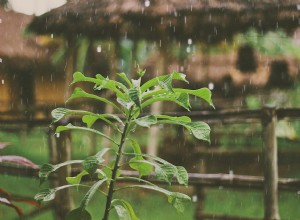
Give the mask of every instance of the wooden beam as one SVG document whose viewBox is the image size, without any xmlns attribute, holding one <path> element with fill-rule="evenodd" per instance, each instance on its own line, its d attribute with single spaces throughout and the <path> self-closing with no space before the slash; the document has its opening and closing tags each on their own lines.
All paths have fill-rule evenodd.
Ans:
<svg viewBox="0 0 300 220">
<path fill-rule="evenodd" d="M 264 167 L 264 184 L 265 218 L 267 220 L 280 220 L 278 202 L 278 162 L 277 164 L 278 158 L 277 146 L 276 131 L 276 124 L 277 120 L 276 109 L 273 107 L 265 107 L 262 112 L 263 139 L 263 145 Z"/>
</svg>

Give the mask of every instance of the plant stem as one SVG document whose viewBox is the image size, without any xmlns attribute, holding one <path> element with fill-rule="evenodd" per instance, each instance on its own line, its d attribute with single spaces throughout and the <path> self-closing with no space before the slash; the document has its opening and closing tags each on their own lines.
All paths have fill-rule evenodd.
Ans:
<svg viewBox="0 0 300 220">
<path fill-rule="evenodd" d="M 131 119 L 131 115 L 132 109 L 130 109 L 128 118 L 126 121 L 123 132 L 122 133 L 118 150 L 118 155 L 117 153 L 116 159 L 113 170 L 112 171 L 112 175 L 107 196 L 105 211 L 104 216 L 102 220 L 108 220 L 109 214 L 111 208 L 111 204 L 113 196 L 115 183 L 117 178 L 117 172 L 120 166 L 119 167 L 119 162 L 121 158 L 122 153 L 122 149 L 126 139 L 127 130 Z"/>
</svg>

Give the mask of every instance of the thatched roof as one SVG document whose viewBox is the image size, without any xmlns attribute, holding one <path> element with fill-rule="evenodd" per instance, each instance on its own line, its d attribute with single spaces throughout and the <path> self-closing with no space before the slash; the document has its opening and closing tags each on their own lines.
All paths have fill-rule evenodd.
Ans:
<svg viewBox="0 0 300 220">
<path fill-rule="evenodd" d="M 12 11 L 6 11 L 4 8 L 0 7 L 0 24 L 1 28 L 0 41 L 0 55 L 1 61 L 0 69 L 6 68 L 7 69 L 17 69 L 21 71 L 25 68 L 26 69 L 30 68 L 33 69 L 38 65 L 45 64 L 49 60 L 50 52 L 48 47 L 43 47 L 38 45 L 38 38 L 35 36 L 24 36 L 24 31 L 26 27 L 31 21 L 33 17 L 27 15 L 16 13 Z"/>
<path fill-rule="evenodd" d="M 300 10 L 299 1 L 294 0 L 198 0 L 70 0 L 67 4 L 48 13 L 40 17 L 36 17 L 30 25 L 30 30 L 43 34 L 50 33 L 78 35 L 83 34 L 104 39 L 127 37 L 132 39 L 167 40 L 173 39 L 186 41 L 189 38 L 206 42 L 212 42 L 230 38 L 237 32 L 244 31 L 251 27 L 257 28 L 262 31 L 280 29 L 290 32 L 299 26 Z"/>
</svg>

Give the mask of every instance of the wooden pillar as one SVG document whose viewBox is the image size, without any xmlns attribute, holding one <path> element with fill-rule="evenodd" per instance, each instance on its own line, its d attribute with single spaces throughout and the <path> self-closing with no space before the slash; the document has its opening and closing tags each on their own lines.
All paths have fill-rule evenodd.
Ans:
<svg viewBox="0 0 300 220">
<path fill-rule="evenodd" d="M 278 205 L 278 175 L 277 150 L 277 146 L 276 133 L 275 133 L 277 117 L 276 114 L 276 109 L 273 107 L 264 107 L 262 111 L 262 120 L 263 142 L 264 168 L 264 194 L 265 208 L 265 212 L 264 216 L 265 220 L 280 220 Z"/>
<path fill-rule="evenodd" d="M 147 154 L 153 155 L 156 156 L 158 152 L 158 145 L 160 133 L 159 130 L 160 130 L 158 125 L 154 125 L 150 127 L 149 132 L 149 136 L 147 148 Z M 167 74 L 168 73 L 167 62 L 167 49 L 166 45 L 168 44 L 164 40 L 159 51 L 161 56 L 160 63 L 159 61 L 158 67 L 157 65 L 159 75 Z M 150 110 L 151 114 L 158 114 L 162 112 L 163 106 L 162 102 L 156 102 L 151 105 L 151 109 Z M 153 75 L 156 73 L 152 73 Z"/>
<path fill-rule="evenodd" d="M 203 215 L 204 208 L 205 196 L 205 190 L 203 186 L 197 185 L 196 185 L 194 189 L 195 190 L 196 200 L 196 206 L 194 215 L 194 219 L 199 220 L 204 220 Z M 206 169 L 204 156 L 199 162 L 200 162 L 200 166 L 198 172 L 201 173 L 206 173 Z"/>
<path fill-rule="evenodd" d="M 65 69 L 65 78 L 64 99 L 65 101 L 69 98 L 72 92 L 72 88 L 69 86 L 72 81 L 72 77 L 75 70 L 74 65 L 75 67 L 75 59 L 76 47 L 74 38 L 69 38 L 67 41 L 68 45 L 68 49 L 66 62 Z M 71 131 L 65 131 L 61 132 L 59 136 L 55 138 L 56 153 L 57 159 L 56 163 L 61 163 L 71 159 Z M 56 218 L 54 219 L 60 220 L 64 220 L 66 215 L 73 207 L 73 200 L 71 194 L 71 190 L 72 189 L 68 188 L 58 193 L 55 202 L 55 210 Z M 71 166 L 64 166 L 58 170 L 58 174 L 57 185 L 61 186 L 67 184 L 66 177 L 71 175 Z M 66 117 L 60 124 L 65 125 L 70 121 Z"/>
</svg>

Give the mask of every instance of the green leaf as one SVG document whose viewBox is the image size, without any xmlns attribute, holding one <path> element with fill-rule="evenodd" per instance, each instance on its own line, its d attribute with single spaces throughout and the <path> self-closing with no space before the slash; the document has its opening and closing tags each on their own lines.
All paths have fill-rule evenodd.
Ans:
<svg viewBox="0 0 300 220">
<path fill-rule="evenodd" d="M 134 87 L 130 89 L 129 88 L 128 94 L 131 100 L 136 104 L 139 109 L 141 109 L 141 105 L 140 94 L 139 88 L 135 87 Z"/>
<path fill-rule="evenodd" d="M 137 65 L 138 69 L 137 67 L 137 73 L 140 78 L 142 78 L 146 72 L 145 68 L 144 70 L 140 69 L 139 65 Z"/>
<path fill-rule="evenodd" d="M 159 77 L 157 77 L 158 83 L 159 84 L 161 88 L 165 89 L 173 93 L 174 93 L 173 89 L 172 82 L 173 77 L 172 74 L 170 74 L 165 76 Z"/>
<path fill-rule="evenodd" d="M 72 185 L 63 185 L 65 186 L 61 186 L 51 189 L 44 189 L 40 191 L 40 192 L 35 195 L 34 199 L 38 201 L 38 202 L 42 202 L 42 201 L 44 202 L 52 200 L 55 198 L 55 193 L 60 190 L 74 186 Z"/>
<path fill-rule="evenodd" d="M 114 108 L 120 112 L 122 112 L 114 103 L 110 101 L 105 98 L 103 98 L 93 94 L 90 94 L 86 92 L 82 89 L 77 87 L 78 88 L 75 88 L 72 94 L 68 100 L 67 101 L 67 102 L 74 99 L 83 98 L 87 98 L 94 99 L 98 101 L 103 102 L 110 105 Z"/>
<path fill-rule="evenodd" d="M 183 213 L 185 209 L 186 206 L 190 204 L 191 200 L 192 199 L 188 196 L 184 194 L 177 192 L 173 192 L 169 195 L 168 196 L 168 202 L 174 206 L 178 212 Z"/>
<path fill-rule="evenodd" d="M 66 216 L 66 220 L 92 220 L 92 216 L 91 215 L 86 209 L 78 208 L 76 209 L 75 209 L 69 212 Z"/>
<path fill-rule="evenodd" d="M 176 117 L 161 115 L 155 115 L 155 116 L 158 120 L 157 124 L 158 123 L 175 124 L 184 126 L 187 129 L 193 134 L 193 136 L 200 140 L 202 140 L 206 141 L 210 143 L 210 128 L 208 124 L 204 122 L 190 122 L 190 118 L 186 116 L 180 117 Z"/>
<path fill-rule="evenodd" d="M 206 141 L 210 143 L 210 130 L 211 130 L 208 124 L 204 122 L 200 122 L 194 122 L 186 123 L 184 126 L 191 131 L 194 136 L 195 137 L 200 140 L 202 140 Z"/>
<path fill-rule="evenodd" d="M 50 201 L 54 199 L 55 198 L 55 194 L 57 190 L 55 189 L 44 189 L 40 191 L 40 192 L 35 195 L 34 199 L 39 202 L 46 201 Z"/>
<path fill-rule="evenodd" d="M 176 101 L 175 102 L 187 110 L 190 111 L 191 106 L 189 100 L 189 95 L 186 93 L 179 93 L 176 98 Z"/>
<path fill-rule="evenodd" d="M 115 208 L 117 213 L 119 217 L 119 219 L 124 220 L 139 220 L 139 219 L 136 215 L 131 205 L 127 201 L 118 199 L 116 199 L 112 201 L 112 206 Z M 120 203 L 120 205 L 115 205 L 115 203 Z"/>
<path fill-rule="evenodd" d="M 143 102 L 141 106 L 143 108 L 152 104 L 159 101 L 166 101 L 175 102 L 175 103 L 189 111 L 191 106 L 189 102 L 189 97 L 187 93 L 174 93 L 166 92 L 168 93 L 163 93 L 156 95 L 152 95 L 154 96 L 150 98 Z M 167 90 L 162 90 L 165 91 Z"/>
<path fill-rule="evenodd" d="M 176 166 L 177 171 L 175 175 L 176 175 L 177 180 L 179 184 L 182 184 L 186 186 L 188 185 L 188 174 L 185 168 L 181 166 Z"/>
<path fill-rule="evenodd" d="M 98 189 L 106 180 L 106 178 L 102 179 L 96 182 L 89 190 L 85 195 L 82 201 L 81 202 L 80 208 L 85 209 L 89 202 L 92 197 Z"/>
<path fill-rule="evenodd" d="M 40 183 L 40 185 L 47 180 L 47 179 L 50 174 L 51 173 L 55 171 L 61 167 L 66 165 L 70 165 L 76 163 L 80 163 L 83 161 L 81 160 L 70 160 L 72 161 L 68 161 L 55 165 L 49 164 L 45 164 L 41 166 L 39 173 Z"/>
<path fill-rule="evenodd" d="M 149 89 L 150 88 L 159 84 L 159 81 L 162 81 L 165 77 L 170 76 L 171 76 L 172 80 L 174 79 L 177 80 L 183 81 L 187 83 L 189 82 L 185 79 L 186 75 L 181 73 L 179 73 L 175 71 L 171 73 L 171 74 L 159 76 L 159 77 L 152 79 L 148 81 L 141 86 L 141 91 L 142 93 Z"/>
<path fill-rule="evenodd" d="M 115 205 L 112 207 L 114 207 L 118 216 L 120 220 L 131 220 L 130 214 L 128 212 L 126 208 L 121 205 Z"/>
<path fill-rule="evenodd" d="M 88 114 L 90 115 L 85 115 L 82 117 L 82 121 L 87 124 L 87 127 L 90 128 L 91 128 L 94 123 L 99 119 L 104 121 L 113 127 L 117 130 L 118 130 L 114 123 L 111 121 L 110 120 L 112 119 L 124 125 L 122 121 L 118 116 L 110 114 Z"/>
<path fill-rule="evenodd" d="M 156 117 L 152 115 L 150 115 L 136 119 L 135 120 L 136 123 L 140 126 L 144 127 L 148 127 L 148 128 L 152 125 L 156 124 L 157 122 L 157 121 Z"/>
<path fill-rule="evenodd" d="M 118 76 L 122 78 L 128 85 L 130 88 L 133 86 L 131 82 L 128 78 L 126 74 L 124 73 L 119 73 Z"/>
<path fill-rule="evenodd" d="M 123 91 L 127 91 L 127 88 L 123 84 L 113 80 L 109 80 L 109 79 L 104 77 L 100 74 L 97 74 L 95 78 L 83 76 L 85 75 L 80 72 L 75 72 L 73 75 L 73 79 L 72 84 L 79 82 L 90 82 L 95 84 L 94 89 L 101 90 L 102 88 L 107 89 L 114 91 L 117 95 L 119 97 L 124 97 L 124 95 L 117 87 L 121 88 Z"/>
<path fill-rule="evenodd" d="M 66 177 L 66 181 L 70 184 L 80 184 L 82 177 L 89 174 L 87 171 L 84 170 L 78 174 L 74 177 Z"/>
<path fill-rule="evenodd" d="M 104 160 L 98 160 L 96 156 L 91 156 L 87 158 L 83 161 L 82 166 L 83 164 L 83 169 L 89 173 L 91 175 L 93 175 L 96 171 L 99 166 L 100 163 L 104 162 Z"/>
<path fill-rule="evenodd" d="M 135 103 L 131 100 L 125 100 L 121 98 L 117 98 L 117 102 L 126 109 L 129 110 L 134 104 Z"/>
<path fill-rule="evenodd" d="M 172 179 L 176 174 L 177 171 L 175 166 L 171 164 L 162 164 L 161 166 L 157 166 L 155 167 L 156 177 L 159 181 L 160 180 L 167 182 L 169 184 L 171 184 Z"/>
<path fill-rule="evenodd" d="M 118 145 L 115 141 L 106 135 L 99 131 L 94 129 L 88 128 L 77 126 L 75 126 L 70 123 L 68 125 L 64 126 L 58 126 L 56 129 L 56 133 L 59 133 L 63 131 L 70 130 L 80 130 L 92 132 L 97 134 L 103 137 L 104 137 L 109 140 L 113 143 L 117 145 Z"/>
<path fill-rule="evenodd" d="M 129 166 L 133 169 L 138 171 L 140 177 L 149 175 L 152 171 L 153 170 L 153 166 L 145 161 L 142 156 L 137 156 L 129 160 Z"/>
<path fill-rule="evenodd" d="M 203 88 L 195 90 L 193 90 L 177 88 L 175 89 L 174 87 L 174 91 L 177 92 L 182 93 L 186 93 L 192 95 L 193 95 L 200 98 L 204 100 L 210 105 L 213 107 L 214 107 L 211 96 L 211 91 L 207 88 Z"/>
<path fill-rule="evenodd" d="M 152 171 L 153 170 L 153 166 L 145 161 L 145 160 L 141 155 L 141 150 L 139 144 L 134 140 L 130 139 L 131 143 L 131 147 L 132 147 L 136 156 L 129 161 L 129 166 L 133 169 L 138 171 L 140 176 L 145 176 L 149 175 Z"/>
</svg>

